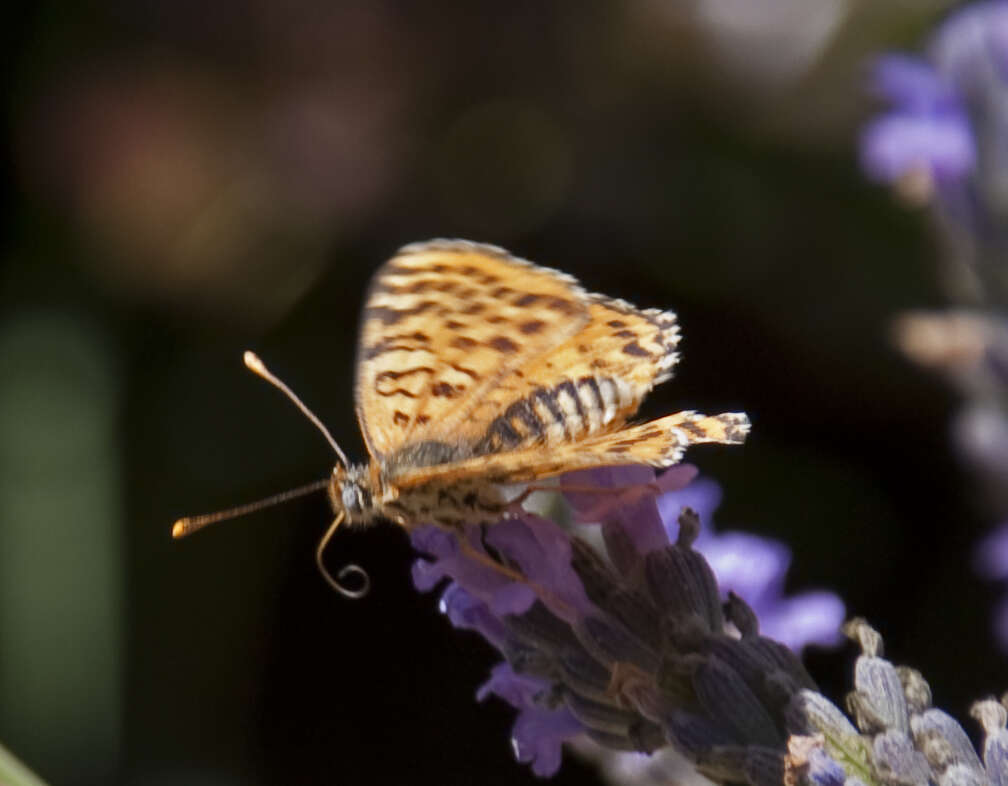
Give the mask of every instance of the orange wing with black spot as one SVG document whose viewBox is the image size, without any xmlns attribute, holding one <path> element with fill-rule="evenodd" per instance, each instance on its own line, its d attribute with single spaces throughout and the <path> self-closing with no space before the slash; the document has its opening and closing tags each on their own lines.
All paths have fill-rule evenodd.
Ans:
<svg viewBox="0 0 1008 786">
<path fill-rule="evenodd" d="M 585 294 L 572 277 L 512 257 L 499 248 L 460 241 L 433 241 L 405 246 L 375 274 L 363 313 L 355 391 L 360 425 L 371 456 L 380 461 L 412 443 L 441 442 L 466 450 L 483 436 L 494 416 L 505 410 L 517 393 L 500 383 L 576 333 L 591 320 Z"/>
</svg>

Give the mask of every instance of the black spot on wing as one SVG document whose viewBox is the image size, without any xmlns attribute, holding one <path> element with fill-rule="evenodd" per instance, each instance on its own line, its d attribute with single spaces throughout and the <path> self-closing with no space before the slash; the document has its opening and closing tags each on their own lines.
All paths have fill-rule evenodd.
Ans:
<svg viewBox="0 0 1008 786">
<path fill-rule="evenodd" d="M 513 354 L 519 350 L 519 345 L 509 338 L 502 335 L 491 338 L 486 342 L 488 346 L 499 352 L 507 354 Z"/>
<path fill-rule="evenodd" d="M 623 345 L 622 352 L 626 354 L 637 357 L 650 357 L 652 354 L 640 346 L 636 341 L 633 341 Z"/>
<path fill-rule="evenodd" d="M 434 384 L 431 387 L 431 394 L 436 397 L 452 398 L 460 394 L 465 388 L 455 386 L 447 382 L 442 381 Z"/>
<path fill-rule="evenodd" d="M 578 303 L 559 297 L 551 297 L 545 303 L 546 307 L 559 313 L 566 315 L 572 315 L 581 313 L 583 307 Z"/>
<path fill-rule="evenodd" d="M 396 382 L 402 378 L 417 374 L 433 374 L 435 369 L 425 366 L 400 371 L 386 370 L 377 375 L 374 380 L 374 391 L 379 395 L 386 396 L 403 395 L 409 398 L 416 398 L 416 394 L 405 388 L 397 386 Z"/>
<path fill-rule="evenodd" d="M 418 331 L 411 333 L 406 333 L 387 336 L 373 345 L 363 349 L 363 359 L 369 360 L 387 352 L 399 350 L 414 351 L 423 350 L 430 342 L 430 337 L 424 333 Z"/>
<path fill-rule="evenodd" d="M 676 425 L 682 430 L 698 438 L 706 437 L 707 431 L 694 420 L 690 419 L 687 419 Z"/>
<path fill-rule="evenodd" d="M 419 373 L 432 374 L 434 369 L 427 366 L 420 366 L 401 371 L 386 370 L 382 372 L 375 377 L 376 383 L 386 379 L 396 380 Z"/>
<path fill-rule="evenodd" d="M 465 351 L 470 350 L 477 345 L 478 342 L 473 339 L 466 336 L 456 336 L 450 343 L 451 347 Z"/>
<path fill-rule="evenodd" d="M 465 367 L 455 363 L 449 363 L 450 367 L 454 370 L 464 374 L 475 380 L 479 380 L 481 378 L 479 374 L 471 369 Z"/>
<path fill-rule="evenodd" d="M 374 306 L 366 308 L 363 316 L 365 321 L 373 319 L 380 320 L 385 326 L 395 324 L 406 318 L 424 313 L 437 305 L 432 301 L 422 301 L 412 308 L 396 309 L 380 306 Z"/>
</svg>

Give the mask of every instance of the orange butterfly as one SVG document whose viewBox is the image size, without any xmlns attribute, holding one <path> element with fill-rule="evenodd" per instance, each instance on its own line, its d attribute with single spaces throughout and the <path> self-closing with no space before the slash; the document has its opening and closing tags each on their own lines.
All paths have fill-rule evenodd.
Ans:
<svg viewBox="0 0 1008 786">
<path fill-rule="evenodd" d="M 686 446 L 703 442 L 742 443 L 750 427 L 745 413 L 727 413 L 708 417 L 687 410 L 642 424 L 628 424 L 651 387 L 669 378 L 677 357 L 678 327 L 673 313 L 638 309 L 624 301 L 585 292 L 571 276 L 514 257 L 497 247 L 458 240 L 435 240 L 405 246 L 374 274 L 363 313 L 355 387 L 358 421 L 371 459 L 366 465 L 351 465 L 319 420 L 249 352 L 245 364 L 285 392 L 326 435 L 340 460 L 327 480 L 257 503 L 221 513 L 178 520 L 172 534 L 179 538 L 207 524 L 326 486 L 336 517 L 316 552 L 321 570 L 329 583 L 345 594 L 363 594 L 330 577 L 322 565 L 321 554 L 337 525 L 384 518 L 405 526 L 432 523 L 458 532 L 469 523 L 494 523 L 513 510 L 516 502 L 502 487 L 596 466 L 641 464 L 664 468 L 679 461 Z M 338 575 L 358 570 L 351 565 Z"/>
</svg>

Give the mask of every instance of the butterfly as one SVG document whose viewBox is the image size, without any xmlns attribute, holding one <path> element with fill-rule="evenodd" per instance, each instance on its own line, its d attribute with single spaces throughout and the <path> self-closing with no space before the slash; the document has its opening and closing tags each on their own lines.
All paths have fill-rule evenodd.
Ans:
<svg viewBox="0 0 1008 786">
<path fill-rule="evenodd" d="M 750 425 L 743 412 L 705 416 L 688 410 L 643 423 L 630 423 L 646 393 L 672 375 L 679 335 L 674 313 L 652 309 L 641 310 L 624 301 L 586 292 L 572 276 L 531 263 L 493 245 L 440 239 L 404 246 L 373 275 L 362 315 L 355 382 L 357 416 L 370 461 L 352 465 L 318 419 L 249 352 L 245 364 L 285 392 L 326 435 L 340 459 L 327 480 L 273 499 L 282 499 L 325 486 L 336 518 L 316 552 L 325 579 L 345 594 L 359 594 L 327 575 L 320 556 L 336 526 L 386 519 L 408 528 L 431 523 L 459 533 L 469 524 L 491 524 L 515 511 L 515 500 L 505 488 L 591 467 L 636 464 L 663 468 L 679 462 L 687 445 L 707 442 L 737 444 L 744 440 Z M 179 520 L 173 531 L 177 538 L 212 521 L 258 508 L 256 503 L 219 514 Z"/>
</svg>

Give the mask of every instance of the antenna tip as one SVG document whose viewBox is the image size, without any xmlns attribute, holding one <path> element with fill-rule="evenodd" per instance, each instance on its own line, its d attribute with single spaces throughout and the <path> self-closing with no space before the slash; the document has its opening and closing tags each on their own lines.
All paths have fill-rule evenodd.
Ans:
<svg viewBox="0 0 1008 786">
<path fill-rule="evenodd" d="M 252 351 L 246 350 L 243 355 L 243 361 L 247 368 L 258 374 L 262 374 L 265 370 L 265 366 L 256 354 Z"/>
<path fill-rule="evenodd" d="M 184 537 L 188 532 L 189 528 L 188 523 L 188 519 L 184 518 L 176 520 L 172 527 L 171 533 L 172 539 L 178 539 Z"/>
</svg>

